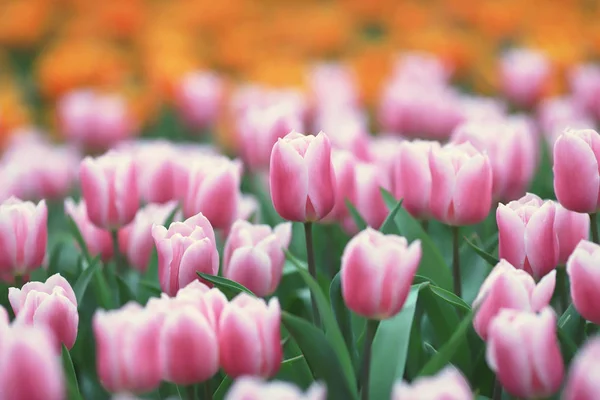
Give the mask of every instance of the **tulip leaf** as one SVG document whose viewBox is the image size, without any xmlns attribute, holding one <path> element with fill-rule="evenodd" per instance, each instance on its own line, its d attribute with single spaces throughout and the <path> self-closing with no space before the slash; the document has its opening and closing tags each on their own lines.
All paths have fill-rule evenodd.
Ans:
<svg viewBox="0 0 600 400">
<path fill-rule="evenodd" d="M 213 400 L 223 400 L 233 383 L 233 379 L 227 375 L 226 375 L 221 382 L 213 394 Z"/>
<path fill-rule="evenodd" d="M 77 225 L 70 215 L 66 216 L 70 232 L 80 248 L 87 262 L 90 263 L 92 259 L 91 254 L 90 254 L 85 241 Z"/>
<path fill-rule="evenodd" d="M 452 290 L 452 278 L 449 266 L 446 264 L 442 255 L 429 236 L 422 228 L 419 222 L 414 219 L 404 208 L 399 208 L 395 217 L 396 225 L 401 235 L 405 237 L 410 242 L 418 239 L 421 243 L 422 252 L 422 256 L 418 271 L 417 273 L 422 276 L 435 281 L 441 287 L 447 290 Z M 396 205 L 395 198 L 388 192 L 382 189 L 384 200 L 389 210 L 393 210 Z"/>
<path fill-rule="evenodd" d="M 80 392 L 74 367 L 69 351 L 63 343 L 61 356 L 67 389 L 67 396 L 68 400 L 84 400 Z"/>
<path fill-rule="evenodd" d="M 344 338 L 347 348 L 349 352 L 354 352 L 354 337 L 352 327 L 351 314 L 346 306 L 342 296 L 341 283 L 341 274 L 339 271 L 332 280 L 329 292 L 332 309 L 336 320 Z"/>
<path fill-rule="evenodd" d="M 180 210 L 180 206 L 178 204 L 169 214 L 165 220 L 164 224 L 162 225 L 168 228 L 174 221 L 177 214 Z"/>
<path fill-rule="evenodd" d="M 139 297 L 138 301 L 143 304 L 147 301 L 147 298 L 143 299 L 146 301 L 142 301 L 142 297 L 160 297 L 162 293 L 160 286 L 153 282 L 145 280 L 139 280 L 139 286 L 142 290 L 139 291 Z M 146 296 L 142 296 L 142 292 L 144 295 Z"/>
<path fill-rule="evenodd" d="M 354 222 L 357 227 L 358 230 L 361 231 L 367 228 L 368 224 L 360 214 L 359 212 L 354 206 L 347 198 L 345 202 L 347 208 L 348 208 L 349 212 L 352 217 Z"/>
<path fill-rule="evenodd" d="M 434 285 L 430 285 L 429 290 L 434 294 L 448 303 L 454 306 L 455 308 L 460 309 L 466 312 L 470 311 L 471 307 L 461 298 L 457 296 L 451 292 Z"/>
<path fill-rule="evenodd" d="M 498 264 L 499 260 L 491 254 L 485 250 L 479 247 L 466 237 L 464 237 L 465 242 L 484 260 L 489 264 L 492 266 L 494 266 Z"/>
<path fill-rule="evenodd" d="M 82 262 L 83 266 L 83 270 L 77 279 L 77 280 L 73 286 L 73 289 L 77 299 L 79 305 L 82 305 L 84 296 L 88 286 L 92 279 L 95 273 L 102 271 L 100 269 L 101 265 L 99 256 L 90 262 L 84 259 Z"/>
<path fill-rule="evenodd" d="M 208 281 L 215 285 L 219 289 L 232 292 L 236 295 L 242 292 L 244 292 L 254 297 L 256 297 L 254 293 L 244 286 L 236 282 L 223 277 L 208 274 L 197 271 L 197 275 L 204 280 Z"/>
<path fill-rule="evenodd" d="M 136 297 L 128 283 L 120 276 L 117 274 L 115 274 L 119 297 L 119 302 L 121 306 L 132 300 L 135 300 Z"/>
<path fill-rule="evenodd" d="M 314 297 L 325 331 L 326 337 L 337 355 L 337 357 L 341 363 L 346 379 L 352 386 L 356 380 L 351 358 L 345 344 L 344 339 L 331 308 L 330 304 L 316 280 L 311 277 L 303 263 L 291 254 L 289 251 L 285 250 L 286 257 L 298 270 L 301 276 L 309 288 Z"/>
<path fill-rule="evenodd" d="M 571 304 L 558 320 L 557 329 L 557 334 L 566 363 L 574 356 L 577 351 L 578 345 L 582 343 L 585 337 L 585 326 L 586 322 L 584 318 L 578 313 L 573 304 Z"/>
<path fill-rule="evenodd" d="M 48 265 L 48 276 L 51 276 L 59 272 L 59 266 L 60 256 L 65 244 L 61 241 L 56 244 L 53 248 L 50 254 Z"/>
<path fill-rule="evenodd" d="M 327 386 L 328 394 L 328 398 L 337 399 L 357 399 L 357 394 L 355 386 L 355 381 L 349 381 L 342 365 L 343 361 L 339 358 L 337 353 L 323 332 L 310 323 L 284 311 L 282 314 L 282 322 L 294 339 L 302 351 L 307 362 L 314 375 L 317 380 L 323 380 Z"/>
<path fill-rule="evenodd" d="M 424 366 L 419 373 L 419 376 L 425 376 L 434 375 L 446 366 L 451 360 L 457 351 L 461 351 L 465 347 L 461 346 L 461 342 L 466 343 L 467 332 L 472 323 L 474 316 L 474 310 L 471 310 L 455 329 L 454 332 L 450 338 Z"/>
<path fill-rule="evenodd" d="M 398 234 L 399 231 L 395 223 L 395 218 L 403 203 L 403 199 L 400 199 L 396 204 L 391 210 L 384 221 L 379 229 L 379 231 L 385 234 Z M 386 196 L 391 196 L 391 194 L 385 190 L 381 188 L 381 193 L 385 200 Z M 391 202 L 396 200 L 392 198 L 392 199 L 388 198 L 386 202 Z"/>
<path fill-rule="evenodd" d="M 370 381 L 369 399 L 389 399 L 395 381 L 403 378 L 408 352 L 412 325 L 415 313 L 419 291 L 430 284 L 426 282 L 413 286 L 401 311 L 394 317 L 381 321 L 375 335 L 372 348 L 372 358 L 370 370 Z"/>
</svg>

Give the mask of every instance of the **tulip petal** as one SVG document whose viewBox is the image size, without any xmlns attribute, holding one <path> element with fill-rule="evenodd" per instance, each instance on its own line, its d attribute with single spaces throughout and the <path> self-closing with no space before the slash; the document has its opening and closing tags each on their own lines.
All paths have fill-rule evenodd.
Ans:
<svg viewBox="0 0 600 400">
<path fill-rule="evenodd" d="M 319 220 L 327 215 L 332 209 L 335 202 L 335 175 L 331 159 L 331 145 L 328 137 L 321 131 L 312 142 L 311 141 L 305 154 L 304 160 L 308 173 L 308 197 L 315 211 L 317 220 Z"/>
<path fill-rule="evenodd" d="M 478 223 L 484 220 L 489 213 L 492 199 L 492 172 L 488 157 L 477 154 L 468 160 L 459 170 L 456 177 L 456 185 L 453 199 L 455 215 L 455 220 L 457 225 L 469 225 Z M 474 197 L 474 193 L 479 194 Z"/>
<path fill-rule="evenodd" d="M 546 202 L 543 206 L 532 215 L 525 229 L 525 233 L 524 242 L 526 254 L 535 278 L 539 278 L 544 276 L 557 266 L 558 262 L 559 250 L 558 238 L 554 229 L 554 223 L 556 207 L 554 203 Z"/>
<path fill-rule="evenodd" d="M 273 148 L 270 161 L 270 191 L 274 207 L 279 214 L 284 218 L 291 221 L 295 221 L 304 222 L 306 217 L 306 202 L 308 198 L 309 182 L 308 170 L 303 159 L 293 147 L 284 140 L 279 139 Z"/>
<path fill-rule="evenodd" d="M 526 255 L 524 241 L 525 231 L 525 227 L 522 219 L 518 216 L 514 210 L 502 204 L 499 204 L 496 213 L 496 218 L 499 234 L 499 246 L 498 250 L 500 259 L 505 259 L 516 268 L 523 269 L 524 267 Z"/>
</svg>

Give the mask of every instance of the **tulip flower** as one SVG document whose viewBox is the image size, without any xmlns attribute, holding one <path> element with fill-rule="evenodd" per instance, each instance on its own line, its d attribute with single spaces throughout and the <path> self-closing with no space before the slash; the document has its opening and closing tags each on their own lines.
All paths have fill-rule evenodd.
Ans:
<svg viewBox="0 0 600 400">
<path fill-rule="evenodd" d="M 299 388 L 287 382 L 279 381 L 265 382 L 259 379 L 252 377 L 241 377 L 235 381 L 225 396 L 225 400 L 261 400 L 265 399 L 274 400 L 326 400 L 326 388 L 318 383 L 314 383 L 304 394 Z"/>
<path fill-rule="evenodd" d="M 173 222 L 168 229 L 160 225 L 152 225 L 152 235 L 158 252 L 158 270 L 159 280 L 162 290 L 170 296 L 174 296 L 180 288 L 199 278 L 195 272 L 202 272 L 213 275 L 218 274 L 219 258 L 213 229 L 207 218 L 200 213 L 181 222 Z"/>
<path fill-rule="evenodd" d="M 401 309 L 407 297 L 421 258 L 421 246 L 418 240 L 409 245 L 404 237 L 393 235 L 385 235 L 368 227 L 349 241 L 342 255 L 341 276 L 342 294 L 347 307 L 359 315 L 373 319 L 387 319 L 397 314 Z"/>
<path fill-rule="evenodd" d="M 468 382 L 462 374 L 455 368 L 448 366 L 436 375 L 431 377 L 419 377 L 410 384 L 403 382 L 399 382 L 394 385 L 391 400 L 473 400 L 473 395 Z"/>
<path fill-rule="evenodd" d="M 157 141 L 140 146 L 133 151 L 133 157 L 138 173 L 137 179 L 138 189 L 141 199 L 149 203 L 164 203 L 178 199 L 182 193 L 178 165 L 181 155 L 179 151 L 171 143 Z"/>
<path fill-rule="evenodd" d="M 564 373 L 564 365 L 556 334 L 556 317 L 551 307 L 547 307 L 538 314 L 522 311 L 506 309 L 500 311 L 497 317 L 493 319 L 490 325 L 486 351 L 486 359 L 489 366 L 496 375 L 502 385 L 511 395 L 526 398 L 545 398 L 555 393 L 560 388 Z"/>
<path fill-rule="evenodd" d="M 473 323 L 475 330 L 483 340 L 487 339 L 489 326 L 491 322 L 503 308 L 537 312 L 549 305 L 556 285 L 556 271 L 552 271 L 541 279 L 537 286 L 533 278 L 523 270 L 517 269 L 503 258 L 494 268 L 482 284 L 478 294 L 473 303 L 473 308 L 477 310 Z"/>
<path fill-rule="evenodd" d="M 563 400 L 595 400 L 600 390 L 600 382 L 597 378 L 597 367 L 600 356 L 600 337 L 595 337 L 588 340 L 580 350 L 571 364 L 569 373 L 562 397 Z"/>
<path fill-rule="evenodd" d="M 354 155 L 347 150 L 333 149 L 331 155 L 334 172 L 336 177 L 335 198 L 335 203 L 332 211 L 322 220 L 327 222 L 334 221 L 344 224 L 347 220 L 352 218 L 346 205 L 346 199 L 352 204 L 356 204 L 354 197 L 356 192 L 355 187 L 356 178 L 355 177 L 355 168 L 357 161 Z"/>
<path fill-rule="evenodd" d="M 545 93 L 552 71 L 552 67 L 550 62 L 544 54 L 537 51 L 526 49 L 512 49 L 505 53 L 500 60 L 500 75 L 502 90 L 504 94 L 507 98 L 518 106 L 527 108 L 536 104 Z"/>
<path fill-rule="evenodd" d="M 26 283 L 21 289 L 13 287 L 9 288 L 8 297 L 16 317 L 16 322 L 36 326 L 45 326 L 53 333 L 58 350 L 63 343 L 70 350 L 73 346 L 77 337 L 79 317 L 77 309 L 78 304 L 73 290 L 67 280 L 57 273 L 47 279 L 45 283 L 37 282 Z"/>
<path fill-rule="evenodd" d="M 329 140 L 323 131 L 316 136 L 305 136 L 296 132 L 292 132 L 285 137 L 277 141 L 272 150 L 270 162 L 270 191 L 275 209 L 283 218 L 291 221 L 312 222 L 321 220 L 332 210 L 335 203 L 335 192 L 336 182 L 334 169 L 331 160 L 331 148 Z"/>
<path fill-rule="evenodd" d="M 228 302 L 226 296 L 217 288 L 210 288 L 203 283 L 196 280 L 186 286 L 178 291 L 176 297 L 171 298 L 175 308 L 181 308 L 182 306 L 191 305 L 196 309 L 201 311 L 213 329 L 217 332 L 221 313 Z"/>
<path fill-rule="evenodd" d="M 226 305 L 220 317 L 218 337 L 221 366 L 226 374 L 234 378 L 244 375 L 253 375 L 267 378 L 275 375 L 279 370 L 282 360 L 282 350 L 280 332 L 280 323 L 281 313 L 279 303 L 276 298 L 272 298 L 267 305 L 264 300 L 255 298 L 245 293 L 241 293 Z"/>
<path fill-rule="evenodd" d="M 581 108 L 596 118 L 596 120 L 600 119 L 600 68 L 596 65 L 591 63 L 577 65 L 569 72 L 569 85 L 575 101 Z"/>
<path fill-rule="evenodd" d="M 579 313 L 586 319 L 596 324 L 600 324 L 600 310 L 598 306 L 600 295 L 597 288 L 600 281 L 600 245 L 582 239 L 576 247 L 568 259 L 566 266 L 569 277 L 570 285 L 570 290 L 574 306 Z"/>
<path fill-rule="evenodd" d="M 36 205 L 31 202 L 24 202 L 16 198 L 12 197 L 0 204 L 0 219 L 1 223 L 0 236 L 0 279 L 9 282 L 13 282 L 14 276 L 25 275 L 42 265 L 46 254 L 47 238 L 47 208 L 44 199 Z"/>
<path fill-rule="evenodd" d="M 568 210 L 561 205 L 557 203 L 555 216 L 554 227 L 559 243 L 559 252 L 558 263 L 564 265 L 574 250 L 581 240 L 587 240 L 589 236 L 590 226 L 590 218 L 585 214 L 579 213 Z"/>
<path fill-rule="evenodd" d="M 205 129 L 215 124 L 218 117 L 224 92 L 224 86 L 222 80 L 215 74 L 211 72 L 194 71 L 187 74 L 183 77 L 177 86 L 175 92 L 175 101 L 179 112 L 189 127 L 195 129 Z"/>
<path fill-rule="evenodd" d="M 161 360 L 159 350 L 159 334 L 161 326 L 161 322 L 157 315 L 151 311 L 142 309 L 139 304 L 131 302 L 120 309 L 111 311 L 99 310 L 93 316 L 93 329 L 96 342 L 97 366 L 97 371 L 102 385 L 111 392 L 124 392 L 143 393 L 157 388 L 161 380 L 162 372 Z"/>
<path fill-rule="evenodd" d="M 89 254 L 93 257 L 100 255 L 103 262 L 109 261 L 112 258 L 114 249 L 113 240 L 109 231 L 99 228 L 90 221 L 88 217 L 86 204 L 84 200 L 80 200 L 77 205 L 72 198 L 66 198 L 64 204 L 65 212 L 73 221 L 77 227 L 84 241 Z"/>
<path fill-rule="evenodd" d="M 369 144 L 371 137 L 368 129 L 368 118 L 362 111 L 355 109 L 334 109 L 325 111 L 321 114 L 316 115 L 314 125 L 321 131 L 327 132 L 333 149 L 347 150 L 354 154 L 359 160 L 366 161 L 370 160 Z"/>
<path fill-rule="evenodd" d="M 137 187 L 137 172 L 132 158 L 126 154 L 113 151 L 96 158 L 87 157 L 82 161 L 79 172 L 83 198 L 86 204 L 89 219 L 95 225 L 100 228 L 113 231 L 131 222 L 134 218 L 139 206 L 139 199 Z"/>
<path fill-rule="evenodd" d="M 36 328 L 17 324 L 6 330 L 2 335 L 2 341 L 0 345 L 0 398 L 15 400 L 64 400 L 66 393 L 64 382 L 63 369 L 60 359 L 59 353 L 57 353 L 52 340 L 52 334 L 43 328 Z"/>
<path fill-rule="evenodd" d="M 519 269 L 523 269 L 537 279 L 542 277 L 551 271 L 558 265 L 560 248 L 558 238 L 554 226 L 555 222 L 556 206 L 554 202 L 541 200 L 538 196 L 529 193 L 520 199 L 511 202 L 505 205 L 499 204 L 496 214 L 499 233 L 499 257 L 505 259 Z"/>
<path fill-rule="evenodd" d="M 238 282 L 246 287 L 258 296 L 263 297 L 271 294 L 276 290 L 282 275 L 285 258 L 283 248 L 288 248 L 291 238 L 291 223 L 283 223 L 273 229 L 267 225 L 253 225 L 243 220 L 237 220 L 233 225 L 230 233 L 225 244 L 223 266 L 223 276 L 227 278 Z"/>
<path fill-rule="evenodd" d="M 341 63 L 329 63 L 319 63 L 312 68 L 309 74 L 309 83 L 316 109 L 320 113 L 325 113 L 329 111 L 343 109 L 356 109 L 359 105 L 360 99 L 356 76 L 348 65 Z"/>
<path fill-rule="evenodd" d="M 169 216 L 172 214 L 176 206 L 176 202 L 171 202 L 164 204 L 149 204 L 139 210 L 132 222 L 119 230 L 118 235 L 119 246 L 121 253 L 125 255 L 130 265 L 141 272 L 145 272 L 149 264 L 154 246 L 154 241 L 152 235 L 152 228 L 153 224 L 164 224 Z M 177 221 L 179 216 L 176 215 L 174 220 Z"/>
</svg>

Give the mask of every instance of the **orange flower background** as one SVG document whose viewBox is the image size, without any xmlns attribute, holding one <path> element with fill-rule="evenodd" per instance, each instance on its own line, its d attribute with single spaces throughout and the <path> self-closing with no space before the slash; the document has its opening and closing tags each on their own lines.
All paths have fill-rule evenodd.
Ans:
<svg viewBox="0 0 600 400">
<path fill-rule="evenodd" d="M 493 93 L 497 87 L 496 63 L 498 52 L 509 45 L 526 46 L 543 50 L 554 64 L 556 75 L 551 83 L 552 94 L 564 90 L 564 70 L 575 63 L 594 58 L 600 54 L 600 6 L 595 0 L 337 0 L 147 0 L 0 0 L 0 132 L 4 135 L 15 127 L 31 121 L 53 127 L 52 109 L 57 98 L 71 89 L 83 86 L 122 92 L 130 99 L 137 117 L 144 122 L 151 122 L 162 105 L 171 100 L 175 83 L 187 72 L 197 69 L 214 69 L 234 82 L 252 81 L 274 86 L 304 86 L 307 67 L 316 61 L 332 59 L 346 61 L 356 72 L 364 101 L 370 106 L 376 101 L 395 55 L 402 50 L 425 50 L 439 55 L 455 68 L 457 80 L 480 92 Z"/>
</svg>

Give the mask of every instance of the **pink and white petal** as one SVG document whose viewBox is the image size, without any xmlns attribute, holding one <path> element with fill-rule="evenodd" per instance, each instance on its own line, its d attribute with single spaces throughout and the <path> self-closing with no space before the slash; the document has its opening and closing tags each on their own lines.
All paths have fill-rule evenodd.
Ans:
<svg viewBox="0 0 600 400">
<path fill-rule="evenodd" d="M 270 161 L 270 191 L 274 207 L 279 214 L 287 220 L 304 222 L 306 215 L 306 204 L 308 196 L 309 184 L 309 179 L 308 170 L 304 160 L 293 147 L 283 140 L 279 139 L 273 148 Z"/>
<path fill-rule="evenodd" d="M 499 204 L 496 213 L 496 218 L 499 234 L 499 258 L 504 259 L 518 269 L 523 269 L 526 256 L 524 240 L 525 234 L 525 226 L 521 218 L 517 215 L 515 211 L 503 204 Z"/>
</svg>

